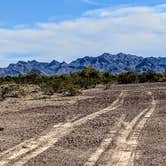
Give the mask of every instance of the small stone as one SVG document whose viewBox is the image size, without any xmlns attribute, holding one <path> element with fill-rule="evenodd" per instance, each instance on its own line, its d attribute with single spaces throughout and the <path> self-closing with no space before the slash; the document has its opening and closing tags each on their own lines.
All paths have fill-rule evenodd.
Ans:
<svg viewBox="0 0 166 166">
<path fill-rule="evenodd" d="M 5 129 L 2 127 L 0 127 L 0 131 L 3 131 Z"/>
</svg>

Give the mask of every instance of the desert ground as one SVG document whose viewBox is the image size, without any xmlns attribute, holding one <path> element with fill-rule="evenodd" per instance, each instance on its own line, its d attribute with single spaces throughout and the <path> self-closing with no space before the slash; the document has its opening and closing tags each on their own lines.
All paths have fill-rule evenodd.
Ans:
<svg viewBox="0 0 166 166">
<path fill-rule="evenodd" d="M 72 97 L 66 97 L 56 94 L 49 98 L 43 98 L 39 96 L 33 96 L 29 95 L 21 98 L 9 98 L 0 102 L 0 166 L 86 166 L 166 166 L 166 83 L 148 83 L 144 84 L 113 85 L 106 91 L 102 85 L 94 89 L 84 90 L 80 95 Z"/>
</svg>

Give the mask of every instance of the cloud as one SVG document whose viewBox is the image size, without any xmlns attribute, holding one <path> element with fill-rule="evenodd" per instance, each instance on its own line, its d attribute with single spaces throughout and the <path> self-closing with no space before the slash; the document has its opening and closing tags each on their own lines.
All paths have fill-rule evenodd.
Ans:
<svg viewBox="0 0 166 166">
<path fill-rule="evenodd" d="M 82 0 L 82 1 L 91 5 L 97 5 L 97 6 L 102 4 L 100 3 L 99 3 L 93 0 Z"/>
<path fill-rule="evenodd" d="M 108 6 L 110 5 L 110 2 L 106 2 L 97 0 L 83 0 L 81 1 L 90 5 L 99 6 L 97 7 L 101 6 L 99 7 Z"/>
<path fill-rule="evenodd" d="M 92 56 L 96 56 L 104 52 L 108 52 L 112 53 L 123 52 L 136 54 L 142 56 L 166 56 L 166 49 L 165 45 L 166 41 L 166 5 L 156 5 L 158 6 L 147 7 L 149 6 L 122 7 L 113 9 L 107 8 L 85 12 L 82 17 L 74 20 L 65 21 L 58 23 L 37 23 L 33 26 L 31 28 L 22 26 L 18 28 L 8 29 L 0 29 L 0 66 L 9 64 L 7 63 L 15 62 L 19 60 L 29 60 L 34 59 L 42 61 L 49 61 L 53 59 L 61 61 L 70 61 L 76 58 L 89 55 Z M 28 55 L 30 56 L 23 56 Z"/>
</svg>

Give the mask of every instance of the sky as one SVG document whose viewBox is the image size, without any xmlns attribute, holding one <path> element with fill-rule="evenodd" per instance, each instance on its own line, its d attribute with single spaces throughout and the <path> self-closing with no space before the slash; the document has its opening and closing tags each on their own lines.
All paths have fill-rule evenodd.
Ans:
<svg viewBox="0 0 166 166">
<path fill-rule="evenodd" d="M 166 41 L 166 0 L 95 0 L 11 0 L 0 0 L 0 67 L 5 67 L 11 63 L 15 63 L 20 60 L 26 61 L 33 60 L 48 62 L 54 59 L 62 62 L 63 61 L 69 62 L 78 58 L 86 56 L 97 56 L 105 52 L 108 52 L 114 54 L 121 52 L 133 54 L 145 57 L 151 56 L 162 57 L 166 56 L 166 49 L 165 45 Z"/>
</svg>

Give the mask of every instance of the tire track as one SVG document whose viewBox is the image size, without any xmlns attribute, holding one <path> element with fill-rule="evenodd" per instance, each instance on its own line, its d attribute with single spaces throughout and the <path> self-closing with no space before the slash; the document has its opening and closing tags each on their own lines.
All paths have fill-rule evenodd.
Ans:
<svg viewBox="0 0 166 166">
<path fill-rule="evenodd" d="M 114 140 L 114 139 L 119 131 L 123 129 L 120 128 L 125 125 L 127 130 L 122 134 L 127 135 L 128 135 L 128 138 L 131 134 L 130 131 L 135 127 L 139 120 L 148 110 L 148 108 L 146 109 L 135 118 L 132 122 L 128 124 L 128 127 L 123 121 L 125 117 L 121 117 L 121 118 L 117 123 L 116 125 L 115 123 L 115 129 L 112 129 L 106 137 L 106 139 L 104 139 L 96 151 L 92 154 L 88 160 L 84 165 L 85 166 L 94 166 L 100 158 L 104 153 L 105 152 L 106 154 L 106 151 Z M 150 92 L 146 93 L 151 96 L 153 94 Z M 137 136 L 139 136 L 138 132 L 134 134 Z M 107 157 L 109 158 L 110 154 L 108 155 L 107 153 Z M 142 127 L 141 125 L 140 123 L 140 127 Z M 107 160 L 109 160 L 108 158 Z"/>
<path fill-rule="evenodd" d="M 0 166 L 12 165 L 20 166 L 24 164 L 31 159 L 35 157 L 41 153 L 45 151 L 52 146 L 57 142 L 63 137 L 67 135 L 74 130 L 74 128 L 81 125 L 86 123 L 87 121 L 92 120 L 101 115 L 108 112 L 116 109 L 122 105 L 123 104 L 124 96 L 125 96 L 124 92 L 121 92 L 121 93 L 117 99 L 108 107 L 104 109 L 86 116 L 80 119 L 73 122 L 69 122 L 62 124 L 55 125 L 46 135 L 36 138 L 32 138 L 28 140 L 27 140 L 20 144 L 15 146 L 12 148 L 0 154 Z"/>
<path fill-rule="evenodd" d="M 125 118 L 125 117 L 123 114 L 122 116 L 118 122 L 116 123 L 114 128 L 110 130 L 108 134 L 107 134 L 105 139 L 102 142 L 95 152 L 92 154 L 88 160 L 84 165 L 85 166 L 94 166 L 98 160 L 101 156 L 106 150 L 112 142 L 114 137 L 115 137 L 117 133 L 120 129 Z"/>
<path fill-rule="evenodd" d="M 134 161 L 136 150 L 137 145 L 139 136 L 146 123 L 149 119 L 155 110 L 156 106 L 156 102 L 154 99 L 154 97 L 152 97 L 153 99 L 150 108 L 148 108 L 143 111 L 128 124 L 126 128 L 121 131 L 116 143 L 117 147 L 116 148 L 111 150 L 106 153 L 107 157 L 106 158 L 110 157 L 106 165 L 107 166 L 132 166 L 134 165 Z M 149 94 L 151 94 L 150 92 Z"/>
</svg>

